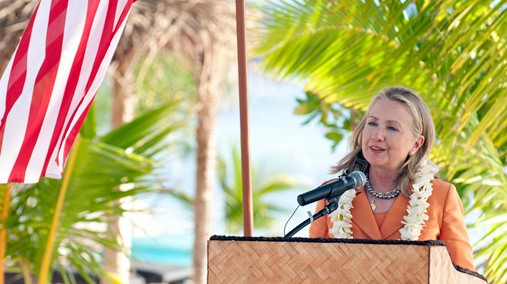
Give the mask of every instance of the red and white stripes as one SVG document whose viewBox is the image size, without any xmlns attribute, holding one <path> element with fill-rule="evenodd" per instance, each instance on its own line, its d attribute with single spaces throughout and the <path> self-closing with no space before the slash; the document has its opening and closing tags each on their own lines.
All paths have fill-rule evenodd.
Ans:
<svg viewBox="0 0 507 284">
<path fill-rule="evenodd" d="M 67 155 L 87 113 L 90 105 L 104 77 L 125 25 L 126 19 L 134 0 L 41 0 L 26 28 L 18 46 L 0 81 L 0 183 L 12 182 L 27 183 L 38 182 L 41 177 L 61 178 Z"/>
</svg>

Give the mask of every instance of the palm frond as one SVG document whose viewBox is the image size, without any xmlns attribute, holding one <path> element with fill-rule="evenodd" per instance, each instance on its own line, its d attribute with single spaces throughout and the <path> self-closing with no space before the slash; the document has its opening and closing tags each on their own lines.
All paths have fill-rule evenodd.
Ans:
<svg viewBox="0 0 507 284">
<path fill-rule="evenodd" d="M 503 189 L 507 187 L 506 168 L 507 116 L 507 86 L 505 79 L 507 72 L 507 17 L 505 0 L 495 1 L 338 1 L 308 0 L 304 1 L 275 1 L 261 8 L 265 15 L 257 32 L 255 54 L 262 57 L 261 64 L 265 72 L 281 80 L 289 80 L 303 85 L 307 94 L 315 94 L 322 103 L 301 100 L 299 112 L 321 118 L 322 124 L 329 129 L 328 137 L 336 144 L 343 138 L 341 130 L 351 129 L 338 119 L 328 115 L 330 109 L 344 107 L 353 110 L 364 110 L 371 96 L 380 89 L 390 85 L 404 85 L 417 90 L 429 105 L 435 122 L 438 138 L 432 157 L 443 169 L 443 178 L 455 182 L 468 211 L 480 212 L 482 219 L 507 210 L 507 198 Z M 507 275 L 500 273 L 501 262 L 496 252 L 502 248 L 499 242 L 489 242 L 482 250 L 481 255 L 488 255 L 487 275 L 494 281 L 506 282 Z M 501 237 L 501 231 L 496 231 L 497 237 Z M 494 234 L 491 226 L 486 230 Z"/>
<path fill-rule="evenodd" d="M 62 267 L 67 267 L 70 263 L 87 281 L 91 279 L 89 274 L 104 275 L 104 270 L 100 262 L 100 249 L 104 247 L 121 250 L 116 237 L 105 230 L 105 225 L 110 218 L 121 215 L 129 210 L 118 205 L 118 201 L 127 198 L 133 198 L 141 194 L 157 190 L 157 184 L 150 181 L 155 169 L 161 166 L 152 155 L 157 154 L 150 150 L 166 143 L 166 137 L 178 129 L 179 121 L 168 122 L 161 119 L 169 114 L 175 106 L 165 105 L 144 115 L 99 139 L 81 138 L 75 150 L 77 162 L 72 170 L 68 189 L 58 223 L 52 260 Z M 8 249 L 7 254 L 13 261 L 29 260 L 33 273 L 39 273 L 41 260 L 45 250 L 48 233 L 62 181 L 51 179 L 44 179 L 36 184 L 16 187 L 10 207 L 7 227 L 9 231 Z"/>
<path fill-rule="evenodd" d="M 241 161 L 238 146 L 234 145 L 230 148 L 230 155 L 227 157 L 219 154 L 218 163 L 219 183 L 225 199 L 225 219 L 227 228 L 229 232 L 237 232 L 241 230 L 243 222 L 243 205 Z M 251 166 L 252 176 L 252 201 L 255 205 L 253 209 L 254 227 L 261 229 L 270 229 L 274 223 L 275 219 L 273 214 L 277 212 L 285 212 L 286 209 L 271 202 L 267 198 L 269 194 L 295 189 L 303 184 L 301 181 L 287 175 L 281 175 L 270 177 L 266 177 L 260 173 L 257 165 Z"/>
</svg>

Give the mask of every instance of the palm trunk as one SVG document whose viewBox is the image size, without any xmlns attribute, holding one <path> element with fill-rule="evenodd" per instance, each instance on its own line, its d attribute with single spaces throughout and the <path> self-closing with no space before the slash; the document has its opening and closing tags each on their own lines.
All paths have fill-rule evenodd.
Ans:
<svg viewBox="0 0 507 284">
<path fill-rule="evenodd" d="M 201 111 L 199 115 L 199 125 L 197 131 L 198 140 L 196 175 L 196 190 L 194 202 L 195 228 L 195 240 L 193 254 L 194 278 L 194 283 L 206 283 L 207 262 L 207 241 L 210 235 L 211 230 L 212 214 L 211 206 L 214 194 L 214 185 L 216 169 L 215 164 L 216 149 L 214 135 L 214 129 L 215 125 L 208 120 L 210 114 L 205 111 Z"/>
<path fill-rule="evenodd" d="M 108 230 L 113 236 L 116 236 L 118 243 L 123 247 L 125 251 L 121 252 L 111 249 L 105 249 L 104 254 L 104 267 L 108 274 L 110 276 L 114 277 L 115 281 L 107 279 L 102 279 L 102 283 L 115 283 L 119 280 L 119 283 L 129 283 L 130 271 L 130 258 L 129 260 L 132 237 L 132 226 L 130 222 L 123 217 L 114 217 L 109 221 Z"/>
<path fill-rule="evenodd" d="M 118 243 L 122 246 L 123 250 L 120 252 L 110 248 L 106 248 L 104 252 L 104 260 L 103 258 L 104 267 L 109 276 L 113 277 L 121 283 L 129 283 L 131 263 L 130 262 L 130 254 L 132 238 L 132 232 L 133 228 L 131 223 L 123 217 L 116 216 L 111 218 L 108 224 L 108 230 L 112 235 L 116 237 Z M 133 116 L 133 106 L 134 108 L 133 96 L 129 93 L 134 89 L 130 86 L 133 81 L 133 77 L 130 72 L 118 67 L 115 73 L 117 76 L 113 78 L 114 85 L 113 90 L 112 119 L 112 128 L 116 128 L 126 122 L 132 120 Z M 114 282 L 108 279 L 102 279 L 100 282 L 104 284 Z M 127 201 L 121 200 L 117 205 L 122 206 Z"/>
<path fill-rule="evenodd" d="M 194 283 L 206 283 L 207 269 L 207 241 L 211 233 L 212 219 L 212 207 L 217 174 L 216 169 L 217 162 L 216 131 L 217 99 L 223 84 L 224 74 L 216 71 L 224 67 L 219 65 L 224 63 L 220 48 L 213 44 L 208 36 L 202 36 L 201 41 L 207 44 L 208 49 L 203 55 L 203 62 L 198 82 L 199 83 L 197 99 L 197 117 L 198 121 L 197 130 L 196 180 L 196 187 L 194 203 L 195 227 L 195 240 L 193 253 Z"/>
</svg>

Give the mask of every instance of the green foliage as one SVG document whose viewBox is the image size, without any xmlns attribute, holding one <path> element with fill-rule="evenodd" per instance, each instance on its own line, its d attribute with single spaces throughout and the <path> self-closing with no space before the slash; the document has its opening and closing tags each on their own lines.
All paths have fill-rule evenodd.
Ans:
<svg viewBox="0 0 507 284">
<path fill-rule="evenodd" d="M 487 260 L 479 265 L 491 281 L 506 282 L 505 266 L 507 254 L 503 253 L 507 247 L 507 224 L 496 217 L 504 215 L 507 210 L 506 179 L 507 141 L 507 85 L 505 81 L 507 70 L 507 21 L 507 0 L 491 1 L 431 1 L 427 0 L 405 1 L 352 1 L 307 0 L 303 1 L 273 1 L 261 9 L 265 16 L 261 22 L 254 53 L 262 57 L 261 63 L 265 71 L 278 79 L 304 83 L 307 99 L 299 101 L 298 113 L 320 118 L 321 122 L 329 131 L 326 136 L 335 142 L 355 124 L 344 123 L 344 118 L 329 116 L 330 110 L 344 107 L 352 111 L 364 110 L 372 95 L 381 88 L 393 85 L 405 85 L 417 91 L 429 105 L 436 125 L 438 141 L 431 157 L 443 168 L 442 177 L 455 183 L 461 195 L 467 211 L 477 213 L 479 220 L 470 226 L 486 232 L 484 238 L 475 245 L 477 259 Z M 308 94 L 315 95 L 318 99 L 308 98 Z"/>
<path fill-rule="evenodd" d="M 306 91 L 305 98 L 297 98 L 296 100 L 298 104 L 294 110 L 294 114 L 299 115 L 305 115 L 309 117 L 302 124 L 308 124 L 313 120 L 317 119 L 320 124 L 327 128 L 325 136 L 328 139 L 332 142 L 332 149 L 334 150 L 343 139 L 343 138 L 349 134 L 351 129 L 360 122 L 360 118 L 365 114 L 363 110 L 348 109 L 336 102 L 332 103 L 326 102 L 317 95 Z"/>
<path fill-rule="evenodd" d="M 170 53 L 160 53 L 152 60 L 144 60 L 144 63 L 138 65 L 135 71 L 136 81 L 136 99 L 137 97 L 136 112 L 139 114 L 159 106 L 161 104 L 178 101 L 178 112 L 188 113 L 195 103 L 196 85 L 194 78 L 189 71 L 184 69 L 185 64 L 183 64 L 182 59 Z"/>
<path fill-rule="evenodd" d="M 94 119 L 88 119 L 82 129 L 87 129 L 72 150 L 77 152 L 75 167 L 65 169 L 72 173 L 57 227 L 52 258 L 53 267 L 58 267 L 64 278 L 71 282 L 72 275 L 67 275 L 70 266 L 75 269 L 92 284 L 93 280 L 89 274 L 104 276 L 104 269 L 101 260 L 99 248 L 106 247 L 122 251 L 115 236 L 105 230 L 105 224 L 111 217 L 123 215 L 127 211 L 117 202 L 125 197 L 134 198 L 141 194 L 158 190 L 158 185 L 153 182 L 154 171 L 161 166 L 157 157 L 163 147 L 167 147 L 167 137 L 177 132 L 183 122 L 165 119 L 174 111 L 175 105 L 165 105 L 144 114 L 130 123 L 126 124 L 102 137 L 93 137 Z M 31 185 L 18 185 L 13 188 L 7 223 L 7 259 L 16 264 L 27 262 L 33 274 L 39 274 L 43 255 L 48 246 L 48 230 L 51 226 L 57 200 L 60 193 L 62 181 L 53 179 L 42 179 L 39 183 Z"/>
<path fill-rule="evenodd" d="M 193 137 L 195 136 L 195 121 L 194 117 L 196 97 L 196 83 L 193 76 L 187 68 L 191 68 L 190 64 L 185 64 L 182 58 L 172 53 L 158 53 L 153 60 L 145 59 L 142 64 L 138 64 L 135 71 L 136 81 L 135 87 L 136 99 L 136 106 L 135 113 L 139 115 L 165 104 L 169 104 L 177 107 L 173 108 L 170 116 L 163 118 L 165 120 L 180 121 L 181 124 L 177 135 L 171 135 L 171 145 L 178 144 L 178 155 L 182 156 L 190 154 L 195 146 Z"/>
<path fill-rule="evenodd" d="M 302 185 L 302 182 L 292 177 L 281 174 L 269 177 L 261 173 L 259 167 L 254 164 L 251 168 L 251 181 L 254 227 L 258 229 L 269 229 L 273 227 L 277 213 L 286 213 L 286 209 L 270 201 L 270 195 L 296 189 Z M 221 191 L 224 195 L 225 205 L 225 221 L 227 231 L 231 233 L 237 233 L 243 230 L 243 203 L 241 157 L 238 147 L 232 145 L 230 154 L 227 158 L 220 154 L 217 161 L 218 179 Z M 173 191 L 168 193 L 183 203 L 190 209 L 193 202 L 193 198 L 181 192 Z"/>
<path fill-rule="evenodd" d="M 303 183 L 290 176 L 282 175 L 278 175 L 267 177 L 265 172 L 261 172 L 261 168 L 254 166 L 251 167 L 251 184 L 253 211 L 254 227 L 260 229 L 269 229 L 273 226 L 276 214 L 282 212 L 287 212 L 286 209 L 270 201 L 269 196 L 274 193 L 281 193 L 288 190 L 295 189 Z M 219 183 L 225 198 L 225 203 L 226 227 L 228 232 L 235 233 L 241 232 L 243 228 L 243 195 L 241 163 L 241 156 L 238 147 L 233 146 L 229 157 L 219 156 L 218 161 L 218 169 Z"/>
</svg>

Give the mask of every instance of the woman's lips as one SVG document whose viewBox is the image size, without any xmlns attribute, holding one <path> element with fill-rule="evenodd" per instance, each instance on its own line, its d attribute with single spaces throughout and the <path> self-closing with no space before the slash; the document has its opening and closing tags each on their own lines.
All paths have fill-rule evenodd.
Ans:
<svg viewBox="0 0 507 284">
<path fill-rule="evenodd" d="M 368 147 L 371 148 L 369 149 L 375 153 L 379 153 L 385 150 L 385 149 L 382 148 L 377 146 L 372 146 Z"/>
</svg>

